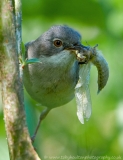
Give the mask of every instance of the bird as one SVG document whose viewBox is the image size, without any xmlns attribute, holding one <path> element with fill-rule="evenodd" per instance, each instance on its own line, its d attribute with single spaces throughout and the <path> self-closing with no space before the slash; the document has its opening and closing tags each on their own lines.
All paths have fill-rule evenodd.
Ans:
<svg viewBox="0 0 123 160">
<path fill-rule="evenodd" d="M 69 102 L 75 97 L 75 88 L 79 80 L 79 73 L 80 65 L 85 64 L 87 63 L 91 55 L 87 51 L 88 49 L 89 48 L 81 44 L 82 38 L 80 34 L 75 30 L 65 25 L 54 25 L 56 26 L 52 26 L 49 30 L 45 32 L 35 40 L 27 43 L 28 44 L 25 44 L 26 51 L 25 55 L 26 59 L 32 59 L 36 58 L 41 62 L 26 65 L 23 69 L 23 80 L 24 86 L 28 93 L 32 98 L 43 106 L 47 107 L 46 108 L 41 114 L 40 116 L 38 125 L 34 134 L 32 138 L 32 142 L 34 140 L 41 122 L 44 119 L 51 109 L 61 106 L 68 103 Z M 77 57 L 77 56 L 78 51 L 79 52 L 83 53 L 84 60 L 83 61 L 79 61 Z"/>
</svg>

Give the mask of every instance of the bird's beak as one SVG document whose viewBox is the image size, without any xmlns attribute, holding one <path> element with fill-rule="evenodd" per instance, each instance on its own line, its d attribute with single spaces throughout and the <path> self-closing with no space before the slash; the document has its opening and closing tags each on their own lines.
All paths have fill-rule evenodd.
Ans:
<svg viewBox="0 0 123 160">
<path fill-rule="evenodd" d="M 67 50 L 73 51 L 71 52 L 76 54 L 76 57 L 79 62 L 85 64 L 83 63 L 88 63 L 86 62 L 87 60 L 86 61 L 87 57 L 84 55 L 87 55 L 88 50 L 89 52 L 89 47 L 87 46 L 85 46 L 81 44 L 77 45 L 75 45 L 64 48 Z"/>
</svg>

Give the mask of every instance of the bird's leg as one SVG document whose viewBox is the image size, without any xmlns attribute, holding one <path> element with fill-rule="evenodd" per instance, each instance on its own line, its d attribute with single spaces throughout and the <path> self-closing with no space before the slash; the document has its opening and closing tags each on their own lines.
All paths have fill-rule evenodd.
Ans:
<svg viewBox="0 0 123 160">
<path fill-rule="evenodd" d="M 47 108 L 43 110 L 40 115 L 38 124 L 35 131 L 33 136 L 31 138 L 32 142 L 34 142 L 35 138 L 39 128 L 42 121 L 46 116 L 49 112 L 51 110 Z"/>
</svg>

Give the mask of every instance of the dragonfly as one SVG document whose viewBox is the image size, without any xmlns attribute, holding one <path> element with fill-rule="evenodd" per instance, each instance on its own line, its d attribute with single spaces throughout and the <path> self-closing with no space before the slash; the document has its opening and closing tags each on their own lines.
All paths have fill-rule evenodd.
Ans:
<svg viewBox="0 0 123 160">
<path fill-rule="evenodd" d="M 84 123 L 84 119 L 89 120 L 90 116 L 91 116 L 92 108 L 91 98 L 89 86 L 90 80 L 90 72 L 92 64 L 95 65 L 98 71 L 98 93 L 104 88 L 108 80 L 109 74 L 109 69 L 107 61 L 105 59 L 101 53 L 101 52 L 96 49 L 97 45 L 92 48 L 93 47 L 86 47 L 87 50 L 86 51 L 84 54 L 89 56 L 90 59 L 89 59 L 88 63 L 84 64 L 80 64 L 79 73 L 79 80 L 75 88 L 75 95 L 77 106 L 77 115 L 79 120 L 83 125 Z M 77 58 L 81 61 L 84 59 L 86 59 L 86 56 L 83 56 L 83 52 L 78 53 L 77 51 Z"/>
</svg>

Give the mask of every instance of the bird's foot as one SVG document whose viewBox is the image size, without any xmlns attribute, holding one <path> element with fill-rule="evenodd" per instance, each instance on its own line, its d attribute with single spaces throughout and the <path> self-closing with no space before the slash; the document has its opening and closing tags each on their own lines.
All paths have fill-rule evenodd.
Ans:
<svg viewBox="0 0 123 160">
<path fill-rule="evenodd" d="M 31 137 L 32 143 L 33 143 L 37 134 L 39 128 L 42 121 L 46 116 L 49 112 L 51 110 L 47 108 L 43 110 L 40 115 L 38 124 L 35 131 L 33 136 Z"/>
</svg>

